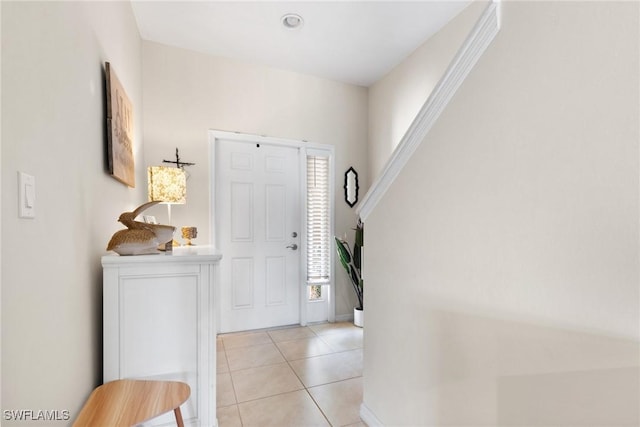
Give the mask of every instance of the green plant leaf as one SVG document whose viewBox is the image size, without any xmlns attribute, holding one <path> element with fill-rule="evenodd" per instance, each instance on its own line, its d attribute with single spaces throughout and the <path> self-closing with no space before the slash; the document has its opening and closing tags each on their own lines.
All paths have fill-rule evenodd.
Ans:
<svg viewBox="0 0 640 427">
<path fill-rule="evenodd" d="M 361 251 L 363 239 L 363 229 L 361 224 L 358 224 L 356 231 L 353 253 L 347 242 L 339 238 L 334 236 L 336 243 L 336 248 L 342 265 L 348 275 L 357 298 L 359 308 L 363 308 L 363 281 L 361 278 Z"/>
<path fill-rule="evenodd" d="M 356 268 L 351 265 L 350 264 L 349 269 L 351 279 L 354 284 L 358 284 L 359 280 L 358 279 L 357 273 L 355 269 Z"/>
<path fill-rule="evenodd" d="M 355 237 L 354 246 L 361 247 L 365 244 L 363 242 L 364 236 L 364 232 L 363 228 L 360 227 L 355 230 Z"/>
<path fill-rule="evenodd" d="M 345 245 L 340 239 L 336 238 L 335 237 L 337 249 L 340 257 L 343 262 L 343 266 L 345 263 L 347 264 L 351 262 L 351 257 L 349 251 Z M 346 265 L 345 268 L 347 268 Z"/>
</svg>

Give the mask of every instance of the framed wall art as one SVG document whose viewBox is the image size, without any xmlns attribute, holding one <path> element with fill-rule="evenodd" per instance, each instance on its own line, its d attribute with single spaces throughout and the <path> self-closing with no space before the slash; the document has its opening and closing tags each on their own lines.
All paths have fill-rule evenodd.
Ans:
<svg viewBox="0 0 640 427">
<path fill-rule="evenodd" d="M 131 187 L 135 187 L 135 169 L 133 153 L 133 109 L 132 104 L 109 62 L 105 62 L 107 109 L 107 124 L 108 166 L 109 172 L 114 178 Z"/>
</svg>

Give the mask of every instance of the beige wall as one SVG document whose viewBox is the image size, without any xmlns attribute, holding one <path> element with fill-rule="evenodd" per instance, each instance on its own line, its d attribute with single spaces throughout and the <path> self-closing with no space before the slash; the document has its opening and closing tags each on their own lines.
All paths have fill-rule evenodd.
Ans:
<svg viewBox="0 0 640 427">
<path fill-rule="evenodd" d="M 110 237 L 120 226 L 116 221 L 118 214 L 142 203 L 147 195 L 143 184 L 131 190 L 105 173 L 105 104 L 103 66 L 105 61 L 110 61 L 133 103 L 135 136 L 134 144 L 138 183 L 145 183 L 142 133 L 141 72 L 141 43 L 129 2 L 8 2 L 2 1 L 2 213 L 2 306 L 2 410 L 69 410 L 73 419 L 93 388 L 102 380 L 101 351 L 101 256 Z M 19 219 L 17 213 L 17 170 L 29 173 L 36 178 L 36 219 Z M 65 425 L 70 422 L 7 422 L 3 415 L 2 425 Z"/>
<path fill-rule="evenodd" d="M 366 281 L 367 326 L 365 330 L 364 404 L 384 425 L 639 425 L 639 357 L 639 142 L 640 134 L 639 4 L 634 2 L 557 2 L 503 2 L 502 29 L 418 150 L 367 221 Z"/>
<path fill-rule="evenodd" d="M 369 129 L 368 162 L 370 172 L 369 176 L 372 181 L 380 174 L 390 156 L 447 68 L 452 59 L 486 6 L 487 1 L 474 1 L 449 23 L 418 48 L 406 59 L 381 79 L 369 87 L 368 123 Z"/>
<path fill-rule="evenodd" d="M 239 62 L 145 41 L 143 47 L 144 134 L 147 165 L 160 165 L 164 159 L 174 159 L 176 146 L 180 149 L 182 160 L 198 163 L 186 169 L 190 175 L 187 186 L 187 204 L 172 207 L 172 221 L 174 226 L 193 225 L 199 229 L 198 244 L 209 243 L 209 211 L 210 179 L 208 129 L 223 130 L 334 145 L 336 152 L 336 233 L 340 235 L 354 227 L 356 220 L 354 210 L 344 203 L 342 187 L 344 171 L 351 165 L 358 171 L 364 188 L 367 181 L 366 143 L 367 139 L 367 92 L 365 88 L 282 70 Z M 345 274 L 337 269 L 336 315 L 350 314 L 356 301 Z M 165 206 L 158 206 L 148 210 L 164 222 L 167 215 Z"/>
</svg>

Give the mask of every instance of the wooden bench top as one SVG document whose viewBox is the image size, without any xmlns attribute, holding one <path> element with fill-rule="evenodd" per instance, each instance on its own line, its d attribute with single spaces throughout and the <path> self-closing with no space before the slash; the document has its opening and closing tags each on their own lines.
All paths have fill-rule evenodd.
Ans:
<svg viewBox="0 0 640 427">
<path fill-rule="evenodd" d="M 89 426 L 94 427 L 106 426 L 110 427 L 133 426 L 146 421 L 173 410 L 175 414 L 178 426 L 182 427 L 183 424 L 180 407 L 190 396 L 190 386 L 184 383 L 173 381 L 116 380 L 97 387 L 90 396 L 73 425 L 75 427 Z"/>
</svg>

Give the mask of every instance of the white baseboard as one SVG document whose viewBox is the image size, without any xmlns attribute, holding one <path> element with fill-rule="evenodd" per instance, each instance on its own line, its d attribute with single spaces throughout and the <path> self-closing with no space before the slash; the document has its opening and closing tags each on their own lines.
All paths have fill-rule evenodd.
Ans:
<svg viewBox="0 0 640 427">
<path fill-rule="evenodd" d="M 360 411 L 359 413 L 360 417 L 368 427 L 383 427 L 382 421 L 381 423 L 370 409 L 363 403 L 362 403 L 360 407 Z"/>
<path fill-rule="evenodd" d="M 353 322 L 354 318 L 353 314 L 349 314 L 335 315 L 335 321 L 338 322 Z"/>
</svg>

